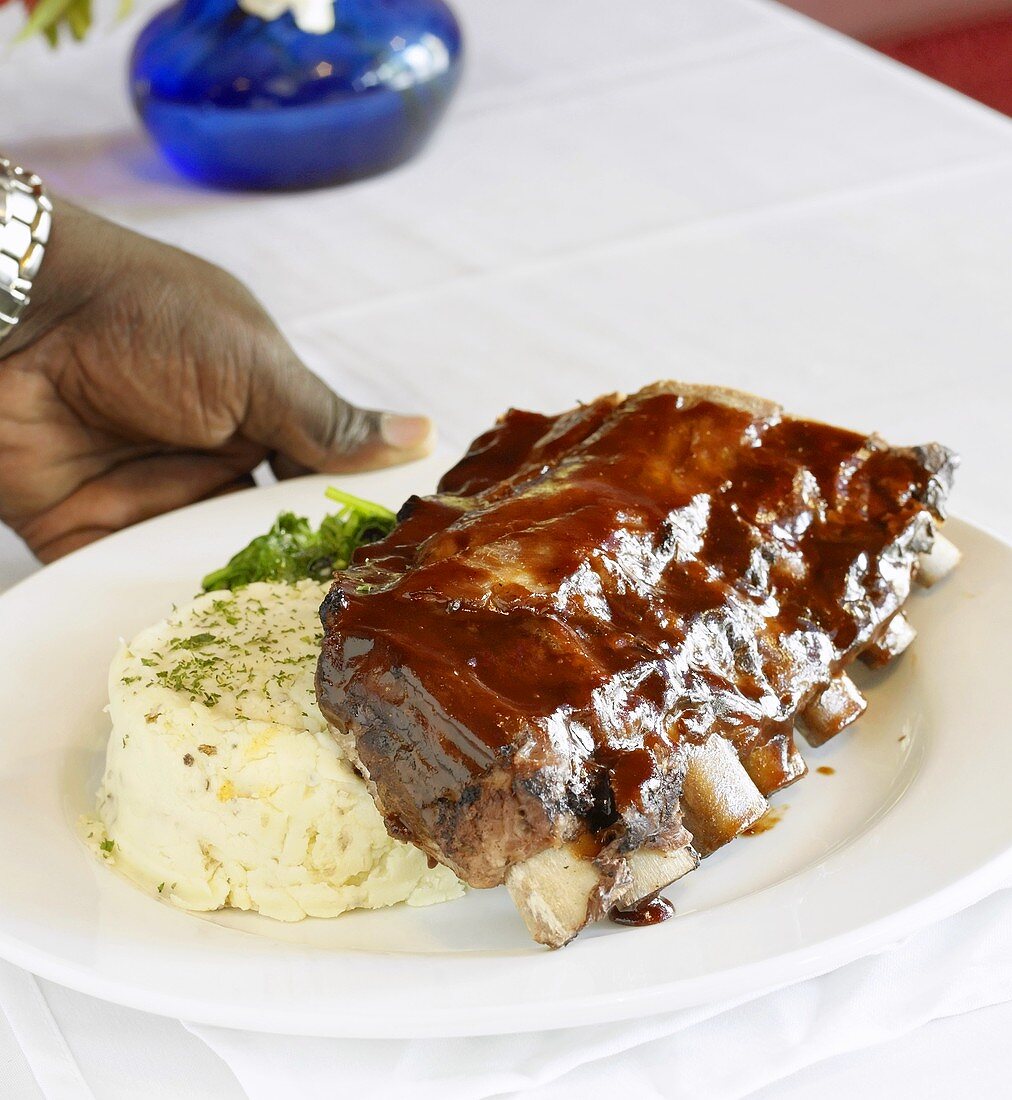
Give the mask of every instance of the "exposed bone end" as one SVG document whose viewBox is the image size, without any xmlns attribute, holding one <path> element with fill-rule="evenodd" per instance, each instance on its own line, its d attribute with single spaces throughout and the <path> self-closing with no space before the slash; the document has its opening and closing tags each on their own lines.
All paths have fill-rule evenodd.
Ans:
<svg viewBox="0 0 1012 1100">
<path fill-rule="evenodd" d="M 808 770 L 805 761 L 795 745 L 792 734 L 788 732 L 763 743 L 746 758 L 743 763 L 749 775 L 761 793 L 766 797 L 802 777 Z"/>
<path fill-rule="evenodd" d="M 885 631 L 880 638 L 865 649 L 860 655 L 861 660 L 870 668 L 879 668 L 884 666 L 907 649 L 916 637 L 916 632 L 903 613 L 899 611 L 890 621 Z"/>
<path fill-rule="evenodd" d="M 839 673 L 829 685 L 807 708 L 800 716 L 808 743 L 813 746 L 822 745 L 862 715 L 867 706 L 867 702 L 851 679 L 845 673 Z"/>
<path fill-rule="evenodd" d="M 687 846 L 670 852 L 642 849 L 632 853 L 626 858 L 631 877 L 631 884 L 627 896 L 617 903 L 627 907 L 669 885 L 698 866 L 700 859 L 691 846 Z"/>
<path fill-rule="evenodd" d="M 568 847 L 548 849 L 509 870 L 506 877 L 507 888 L 531 935 L 536 941 L 552 948 L 558 948 L 571 941 L 587 923 L 614 906 L 627 907 L 669 885 L 698 866 L 698 858 L 690 846 L 668 852 L 644 849 L 631 853 L 624 861 L 624 872 L 618 874 L 619 888 L 607 890 L 610 878 L 592 862 L 582 859 Z"/>
<path fill-rule="evenodd" d="M 936 533 L 930 550 L 919 555 L 915 580 L 924 587 L 931 587 L 955 569 L 961 559 L 961 553 L 955 545 L 941 533 Z"/>
<path fill-rule="evenodd" d="M 726 843 L 752 824 L 767 810 L 767 802 L 741 763 L 732 745 L 720 735 L 713 735 L 702 745 L 694 749 L 689 759 L 683 785 L 682 806 L 684 823 L 693 836 L 693 846 L 704 856 Z"/>
<path fill-rule="evenodd" d="M 506 876 L 506 886 L 531 935 L 536 942 L 555 948 L 565 945 L 583 928 L 590 918 L 590 904 L 601 880 L 601 873 L 594 864 L 581 859 L 565 848 L 551 848 L 543 851 L 522 863 L 511 867 Z"/>
</svg>

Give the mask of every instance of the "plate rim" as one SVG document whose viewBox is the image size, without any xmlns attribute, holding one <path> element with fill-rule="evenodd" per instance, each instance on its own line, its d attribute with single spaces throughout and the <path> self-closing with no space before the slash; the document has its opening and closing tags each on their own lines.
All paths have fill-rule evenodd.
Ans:
<svg viewBox="0 0 1012 1100">
<path fill-rule="evenodd" d="M 1008 885 L 1012 862 L 1007 852 L 919 902 L 817 944 L 706 976 L 657 984 L 620 997 L 605 994 L 553 1001 L 550 1010 L 535 1002 L 489 1007 L 466 1023 L 440 1012 L 413 1025 L 348 1016 L 330 1021 L 305 1010 L 191 1001 L 177 995 L 139 990 L 127 984 L 103 980 L 96 974 L 73 965 L 60 967 L 56 962 L 0 931 L 0 958 L 63 987 L 118 1005 L 191 1024 L 266 1034 L 324 1038 L 377 1039 L 473 1038 L 506 1034 L 525 1034 L 628 1021 L 727 1001 L 727 1007 L 818 977 L 879 952 L 897 946 L 924 929 L 968 909 Z M 783 970 L 776 981 L 761 981 L 756 973 L 776 963 Z M 494 1014 L 507 1011 L 527 1013 L 526 1018 L 503 1025 Z"/>
</svg>

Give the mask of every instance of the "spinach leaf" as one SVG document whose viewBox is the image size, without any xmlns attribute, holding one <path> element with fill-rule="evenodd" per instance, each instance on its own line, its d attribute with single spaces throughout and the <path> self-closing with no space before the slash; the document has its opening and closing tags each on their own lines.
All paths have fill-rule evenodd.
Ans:
<svg viewBox="0 0 1012 1100">
<path fill-rule="evenodd" d="M 338 511 L 325 517 L 317 529 L 305 518 L 290 512 L 281 513 L 268 532 L 255 538 L 222 568 L 207 575 L 202 582 L 204 591 L 239 588 L 257 581 L 269 581 L 293 583 L 306 578 L 327 582 L 335 570 L 347 567 L 357 546 L 383 538 L 393 527 L 397 518 L 389 509 L 334 488 L 328 488 L 326 496 L 341 505 Z"/>
</svg>

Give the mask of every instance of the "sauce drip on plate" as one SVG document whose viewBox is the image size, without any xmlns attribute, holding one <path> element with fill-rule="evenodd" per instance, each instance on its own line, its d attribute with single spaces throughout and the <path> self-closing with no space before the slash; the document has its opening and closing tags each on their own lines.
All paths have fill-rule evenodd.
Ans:
<svg viewBox="0 0 1012 1100">
<path fill-rule="evenodd" d="M 657 896 L 651 896 L 641 900 L 632 907 L 627 909 L 616 908 L 610 911 L 608 919 L 619 925 L 640 927 L 655 925 L 665 921 L 674 915 L 675 911 L 674 907 L 667 899 Z"/>
</svg>

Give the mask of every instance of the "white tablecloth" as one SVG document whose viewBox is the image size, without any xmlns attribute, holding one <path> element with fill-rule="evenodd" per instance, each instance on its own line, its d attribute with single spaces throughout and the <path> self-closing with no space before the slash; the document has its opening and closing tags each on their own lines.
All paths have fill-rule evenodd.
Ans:
<svg viewBox="0 0 1012 1100">
<path fill-rule="evenodd" d="M 879 431 L 896 441 L 944 440 L 966 456 L 955 497 L 956 511 L 1009 537 L 1012 532 L 1012 480 L 1006 477 L 1012 393 L 1012 125 L 1004 119 L 775 7 L 747 0 L 458 0 L 469 37 L 469 69 L 462 92 L 438 137 L 422 159 L 382 179 L 304 195 L 232 196 L 194 190 L 172 174 L 146 142 L 130 113 L 121 75 L 136 21 L 54 55 L 35 42 L 4 58 L 0 67 L 1 147 L 44 175 L 52 188 L 132 226 L 220 261 L 251 284 L 313 368 L 362 403 L 430 412 L 450 444 L 459 448 L 508 404 L 557 410 L 580 398 L 668 376 L 718 382 L 778 397 L 793 411 Z M 239 1084 L 216 1054 L 177 1023 L 106 1005 L 3 967 L 0 974 L 0 1092 L 16 1097 L 79 1097 L 242 1096 Z M 999 1005 L 937 1022 L 860 1054 L 840 1054 L 763 1090 L 768 1097 L 900 1095 L 915 1082 L 921 1096 L 1006 1093 L 1012 1008 Z M 1007 942 L 993 932 L 1012 918 L 1012 903 L 1000 895 L 937 932 L 956 951 L 972 945 L 982 973 L 1012 971 Z M 653 1045 L 634 1056 L 645 1095 L 675 1095 L 664 1065 L 672 1048 Z M 571 1096 L 606 1078 L 602 1065 L 577 1070 L 531 1096 Z M 4 531 L 0 535 L 0 586 L 34 567 Z M 739 1034 L 757 1036 L 775 1004 L 737 1010 Z M 835 996 L 831 975 L 805 992 L 823 1007 Z M 989 1002 L 986 990 L 945 1013 Z M 0 34 L 14 26 L 4 10 Z"/>
</svg>

